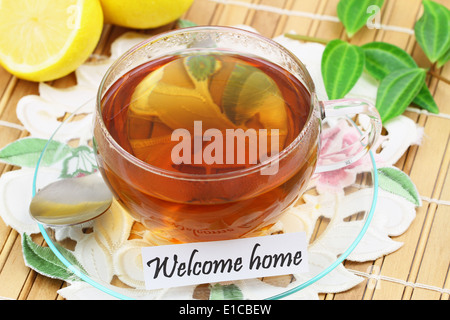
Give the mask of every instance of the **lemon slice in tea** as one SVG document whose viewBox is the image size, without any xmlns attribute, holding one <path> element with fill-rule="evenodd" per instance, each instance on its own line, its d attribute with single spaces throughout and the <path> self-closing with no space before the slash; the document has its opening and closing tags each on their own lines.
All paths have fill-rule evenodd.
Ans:
<svg viewBox="0 0 450 320">
<path fill-rule="evenodd" d="M 219 60 L 215 65 L 214 70 L 207 71 L 202 69 L 202 64 L 198 60 L 207 61 L 211 59 L 201 59 L 206 58 L 216 59 L 214 56 L 204 55 L 177 59 L 168 63 L 161 68 L 151 73 L 138 84 L 131 98 L 129 112 L 143 118 L 151 119 L 156 116 L 167 126 L 172 129 L 184 128 L 193 132 L 194 121 L 202 121 L 204 128 L 212 128 L 223 130 L 237 127 L 221 112 L 219 107 L 212 99 L 211 94 L 208 88 L 208 77 L 221 67 Z M 188 63 L 194 61 L 199 62 L 199 66 L 195 67 L 195 73 L 189 67 L 194 67 Z"/>
</svg>

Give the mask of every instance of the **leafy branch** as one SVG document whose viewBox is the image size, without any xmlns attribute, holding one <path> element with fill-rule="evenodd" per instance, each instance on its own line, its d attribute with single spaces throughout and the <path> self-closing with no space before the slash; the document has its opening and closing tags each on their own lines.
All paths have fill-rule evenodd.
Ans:
<svg viewBox="0 0 450 320">
<path fill-rule="evenodd" d="M 417 41 L 432 64 L 431 70 L 420 69 L 415 61 L 407 52 L 395 45 L 383 42 L 372 42 L 361 46 L 357 46 L 340 39 L 328 40 L 292 34 L 284 34 L 290 38 L 327 44 L 322 58 L 322 73 L 327 94 L 330 99 L 339 99 L 344 97 L 353 87 L 362 74 L 363 68 L 376 79 L 380 81 L 380 85 L 378 89 L 376 105 L 383 122 L 387 121 L 403 113 L 411 103 L 432 113 L 439 113 L 438 107 L 426 83 L 426 73 L 437 77 L 446 83 L 450 83 L 448 79 L 442 77 L 435 71 L 450 60 L 450 10 L 444 6 L 430 0 L 423 0 L 424 14 L 415 24 L 414 31 Z M 342 23 L 349 38 L 353 37 L 373 16 L 368 8 L 376 7 L 381 9 L 385 0 L 340 0 L 337 7 L 338 18 Z"/>
</svg>

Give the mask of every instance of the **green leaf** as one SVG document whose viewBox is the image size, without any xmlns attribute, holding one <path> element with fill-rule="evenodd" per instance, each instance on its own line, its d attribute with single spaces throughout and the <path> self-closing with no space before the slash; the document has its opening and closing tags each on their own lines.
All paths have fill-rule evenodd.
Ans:
<svg viewBox="0 0 450 320">
<path fill-rule="evenodd" d="M 79 281 L 80 279 L 70 271 L 66 267 L 53 252 L 49 247 L 42 247 L 33 242 L 30 236 L 26 234 L 23 234 L 22 239 L 22 247 L 25 261 L 28 266 L 39 273 L 52 278 L 60 279 L 66 281 Z M 85 272 L 74 256 L 67 250 L 59 246 L 58 249 L 71 264 L 78 267 L 83 272 Z"/>
<path fill-rule="evenodd" d="M 414 28 L 417 41 L 430 61 L 434 63 L 446 55 L 450 47 L 450 10 L 442 5 L 430 0 L 423 0 L 424 12 L 421 18 L 416 23 Z"/>
<path fill-rule="evenodd" d="M 24 167 L 35 167 L 42 152 L 47 143 L 48 140 L 35 138 L 23 138 L 9 144 L 0 150 L 0 160 L 9 164 Z M 71 153 L 71 148 L 65 144 L 55 141 L 51 141 L 48 146 L 41 162 L 41 166 L 48 166 L 59 161 Z"/>
<path fill-rule="evenodd" d="M 412 102 L 414 104 L 419 107 L 428 111 L 435 114 L 439 114 L 439 109 L 428 87 L 425 82 L 422 88 Z"/>
<path fill-rule="evenodd" d="M 181 28 L 185 28 L 190 27 L 197 26 L 197 24 L 189 20 L 183 19 L 179 19 L 178 22 L 178 27 Z"/>
<path fill-rule="evenodd" d="M 407 52 L 395 45 L 383 42 L 372 42 L 362 46 L 365 54 L 365 67 L 369 74 L 371 74 L 375 79 L 380 80 L 384 79 L 389 74 L 394 71 L 407 68 L 416 68 L 418 67 L 415 61 Z M 421 90 L 413 100 L 414 104 L 432 113 L 439 113 L 438 107 L 425 82 L 424 82 Z"/>
<path fill-rule="evenodd" d="M 422 87 L 426 74 L 425 70 L 418 68 L 409 68 L 395 71 L 391 73 L 382 80 L 378 89 L 377 96 L 376 106 L 383 122 L 387 121 L 397 116 L 402 114 L 418 93 Z"/>
<path fill-rule="evenodd" d="M 393 71 L 408 68 L 416 68 L 417 65 L 413 58 L 405 51 L 397 46 L 383 42 L 372 42 L 361 46 L 365 54 L 365 68 L 376 80 L 381 80 Z"/>
<path fill-rule="evenodd" d="M 357 32 L 365 25 L 366 25 L 371 16 L 371 13 L 367 11 L 369 7 L 374 5 L 380 8 L 384 5 L 384 0 L 341 0 L 337 6 L 337 14 L 339 19 L 343 24 L 345 28 L 347 33 L 350 38 Z"/>
<path fill-rule="evenodd" d="M 237 286 L 233 284 L 227 285 L 216 284 L 212 286 L 211 285 L 210 298 L 212 300 L 241 300 L 243 299 L 243 295 L 241 290 Z"/>
<path fill-rule="evenodd" d="M 188 68 L 189 73 L 199 82 L 207 80 L 210 75 L 216 71 L 216 59 L 214 56 L 204 55 L 196 55 L 187 58 L 186 64 Z"/>
<path fill-rule="evenodd" d="M 421 200 L 417 190 L 414 184 L 411 180 L 409 176 L 397 168 L 393 167 L 388 167 L 384 168 L 378 168 L 379 180 L 379 184 L 380 188 L 386 191 L 402 197 L 406 199 L 411 202 L 417 206 L 421 206 Z"/>
<path fill-rule="evenodd" d="M 438 59 L 437 67 L 440 68 L 447 62 L 450 60 L 450 47 L 448 51 L 447 49 L 447 51 L 442 57 Z"/>
<path fill-rule="evenodd" d="M 363 50 L 359 47 L 348 43 L 339 39 L 336 39 L 329 42 L 324 51 L 321 63 L 322 74 L 326 91 L 330 100 L 339 99 L 343 98 L 353 87 L 361 76 L 364 69 L 364 61 L 365 59 Z"/>
</svg>

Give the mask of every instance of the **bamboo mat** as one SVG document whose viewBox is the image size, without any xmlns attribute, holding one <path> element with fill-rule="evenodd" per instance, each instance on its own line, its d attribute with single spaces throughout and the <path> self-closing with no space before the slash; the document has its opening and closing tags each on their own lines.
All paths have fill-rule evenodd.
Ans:
<svg viewBox="0 0 450 320">
<path fill-rule="evenodd" d="M 408 230 L 404 234 L 392 239 L 405 244 L 398 251 L 372 262 L 361 263 L 345 262 L 345 268 L 367 279 L 350 290 L 342 293 L 320 295 L 321 299 L 406 300 L 413 299 L 448 300 L 450 287 L 449 270 L 450 252 L 449 248 L 450 212 L 450 85 L 439 78 L 450 78 L 450 63 L 437 75 L 428 79 L 430 89 L 440 109 L 441 115 L 430 115 L 410 109 L 405 114 L 424 128 L 425 135 L 422 145 L 411 147 L 396 165 L 409 175 L 417 187 L 424 203 L 417 211 L 417 216 Z M 243 24 L 251 26 L 267 37 L 274 37 L 289 31 L 325 39 L 346 38 L 343 28 L 337 21 L 336 13 L 337 0 L 195 0 L 193 6 L 183 17 L 201 25 L 234 25 Z M 44 277 L 26 267 L 22 256 L 20 235 L 0 220 L 0 298 L 30 300 L 38 299 L 45 300 L 63 299 L 56 291 L 65 286 L 64 282 Z M 421 0 L 386 0 L 382 13 L 382 28 L 370 30 L 365 28 L 350 41 L 355 44 L 362 44 L 372 41 L 383 41 L 395 44 L 410 53 L 421 67 L 429 67 L 429 62 L 416 42 L 412 31 L 414 24 L 422 14 Z M 38 84 L 16 79 L 0 67 L 0 148 L 27 135 L 16 116 L 15 107 L 21 97 L 31 94 L 38 94 Z M 128 29 L 107 25 L 95 54 L 109 54 L 110 43 Z M 70 75 L 51 84 L 58 87 L 75 85 L 75 76 Z M 12 166 L 0 163 L 0 174 L 13 170 Z M 172 24 L 145 33 L 157 33 L 176 26 Z M 436 1 L 450 7 L 450 0 Z"/>
</svg>

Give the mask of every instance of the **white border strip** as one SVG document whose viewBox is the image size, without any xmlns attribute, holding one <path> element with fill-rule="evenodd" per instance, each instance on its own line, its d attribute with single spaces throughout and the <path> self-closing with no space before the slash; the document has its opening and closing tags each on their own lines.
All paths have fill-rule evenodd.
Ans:
<svg viewBox="0 0 450 320">
<path fill-rule="evenodd" d="M 383 280 L 400 284 L 404 286 L 408 286 L 414 288 L 426 289 L 429 290 L 436 291 L 442 294 L 450 294 L 450 289 L 447 289 L 434 286 L 411 282 L 386 276 L 375 274 L 370 274 L 363 272 L 351 269 L 346 269 L 349 271 L 355 274 L 356 275 L 365 277 L 369 279 L 374 279 L 378 281 Z"/>
<path fill-rule="evenodd" d="M 380 24 L 380 28 L 379 29 L 386 31 L 392 31 L 396 32 L 405 33 L 409 35 L 413 35 L 415 34 L 414 30 L 409 28 L 396 26 L 392 26 L 388 25 Z"/>
<path fill-rule="evenodd" d="M 442 118 L 450 120 L 450 116 L 449 114 L 445 114 L 441 113 L 437 114 L 431 113 L 426 110 L 412 107 L 409 107 L 405 110 L 408 111 L 420 114 L 424 114 L 428 116 L 433 116 Z"/>
<path fill-rule="evenodd" d="M 282 15 L 294 16 L 315 19 L 315 20 L 336 22 L 340 22 L 338 17 L 326 15 L 316 14 L 308 12 L 299 11 L 291 10 L 265 5 L 250 3 L 234 0 L 209 0 L 209 1 L 226 5 L 234 5 L 244 7 L 251 9 L 270 12 L 275 13 Z M 380 29 L 388 31 L 393 31 L 405 33 L 410 35 L 414 35 L 414 30 L 409 28 L 394 26 L 385 25 L 381 24 Z"/>
<path fill-rule="evenodd" d="M 234 5 L 244 7 L 255 10 L 266 11 L 283 15 L 295 16 L 309 18 L 323 21 L 340 22 L 338 18 L 334 16 L 323 15 L 306 12 L 290 10 L 276 7 L 267 5 L 256 4 L 233 0 L 209 0 L 209 1 L 218 3 L 226 5 Z"/>
<path fill-rule="evenodd" d="M 24 129 L 25 131 L 25 127 L 22 126 L 17 124 L 1 120 L 0 121 L 0 126 L 8 127 L 11 128 L 23 131 Z"/>
<path fill-rule="evenodd" d="M 430 203 L 434 203 L 438 205 L 450 205 L 450 201 L 446 200 L 435 199 L 419 195 L 419 196 L 422 200 Z M 367 186 L 355 183 L 350 186 L 357 188 L 366 188 Z"/>
<path fill-rule="evenodd" d="M 434 203 L 438 205 L 450 205 L 450 201 L 444 200 L 434 199 L 422 196 L 421 197 L 422 200 L 430 203 Z"/>
</svg>

